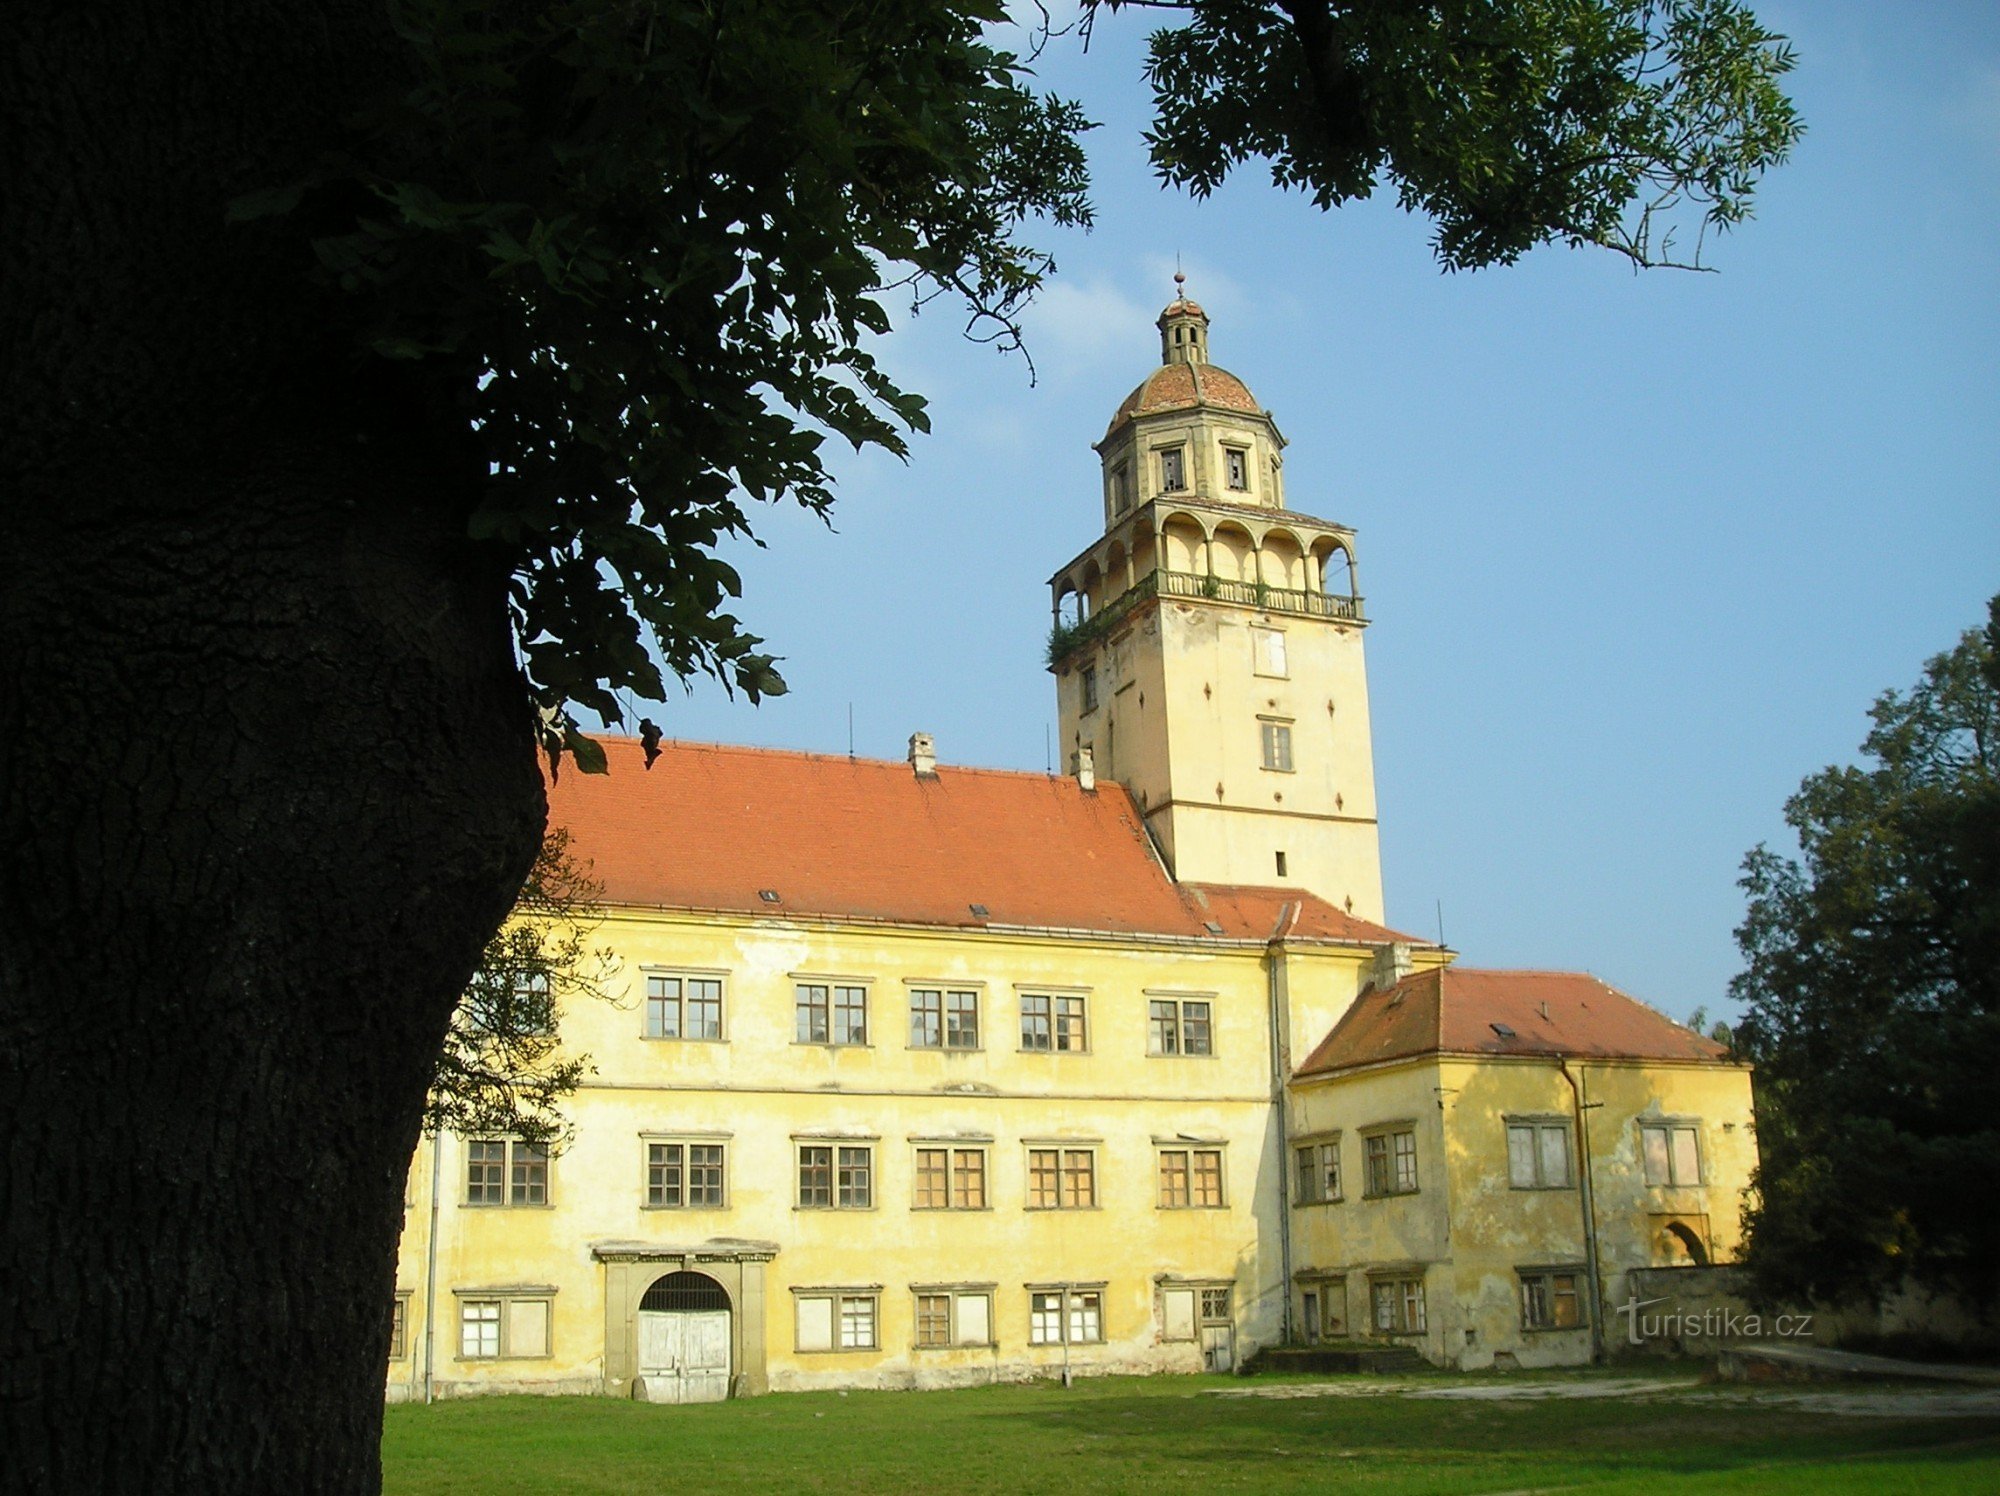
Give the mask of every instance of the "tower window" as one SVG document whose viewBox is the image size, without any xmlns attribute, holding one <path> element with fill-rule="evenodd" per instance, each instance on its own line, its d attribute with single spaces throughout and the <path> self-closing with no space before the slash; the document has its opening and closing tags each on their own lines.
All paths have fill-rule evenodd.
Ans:
<svg viewBox="0 0 2000 1496">
<path fill-rule="evenodd" d="M 1285 634 L 1282 630 L 1253 628 L 1251 632 L 1253 642 L 1255 674 L 1284 679 L 1288 674 Z"/>
<path fill-rule="evenodd" d="M 1095 710 L 1099 704 L 1099 691 L 1096 667 L 1092 665 L 1083 667 L 1080 672 L 1080 681 L 1082 700 L 1082 710 L 1087 713 Z"/>
<path fill-rule="evenodd" d="M 1112 496 L 1114 517 L 1122 515 L 1130 508 L 1132 496 L 1130 468 L 1122 461 L 1112 472 Z"/>
<path fill-rule="evenodd" d="M 1229 489 L 1239 491 L 1247 491 L 1248 485 L 1247 476 L 1248 468 L 1246 451 L 1239 448 L 1224 448 L 1226 483 Z"/>
<path fill-rule="evenodd" d="M 1264 721 L 1260 723 L 1263 767 L 1268 770 L 1291 773 L 1293 769 L 1291 726 L 1287 723 Z"/>
<path fill-rule="evenodd" d="M 1164 450 L 1160 453 L 1163 491 L 1176 492 L 1184 490 L 1186 485 L 1183 450 L 1177 447 Z"/>
<path fill-rule="evenodd" d="M 1281 878 L 1288 877 L 1287 853 L 1283 850 L 1276 850 L 1275 855 L 1275 861 L 1276 875 Z"/>
</svg>

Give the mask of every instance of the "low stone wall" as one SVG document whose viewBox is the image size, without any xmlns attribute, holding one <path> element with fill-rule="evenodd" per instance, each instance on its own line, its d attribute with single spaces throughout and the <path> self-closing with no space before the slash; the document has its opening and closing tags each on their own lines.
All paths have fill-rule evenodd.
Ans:
<svg viewBox="0 0 2000 1496">
<path fill-rule="evenodd" d="M 1605 1331 L 1606 1348 L 1611 1357 L 1676 1356 L 1713 1357 L 1728 1347 L 1761 1344 L 1839 1348 L 1969 1352 L 1992 1351 L 2000 1342 L 1995 1323 L 1962 1300 L 1913 1288 L 1902 1289 L 1877 1305 L 1760 1309 L 1750 1303 L 1748 1271 L 1737 1265 L 1683 1266 L 1631 1269 L 1624 1275 L 1625 1299 L 1613 1302 Z"/>
</svg>

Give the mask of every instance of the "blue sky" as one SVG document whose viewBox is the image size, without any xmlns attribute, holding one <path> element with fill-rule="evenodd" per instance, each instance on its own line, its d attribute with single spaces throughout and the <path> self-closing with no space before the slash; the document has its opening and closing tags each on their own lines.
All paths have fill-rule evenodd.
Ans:
<svg viewBox="0 0 2000 1496">
<path fill-rule="evenodd" d="M 898 758 L 912 729 L 934 732 L 942 762 L 1042 769 L 1056 705 L 1043 660 L 1049 576 L 1100 528 L 1095 441 L 1121 397 L 1158 362 L 1152 319 L 1170 295 L 1176 254 L 1211 317 L 1214 360 L 1244 378 L 1285 431 L 1291 507 L 1354 525 L 1363 588 L 1389 922 L 1452 943 L 1470 964 L 1587 969 L 1673 1013 L 1726 1008 L 1742 853 L 1785 836 L 1780 807 L 1808 771 L 1855 757 L 1869 703 L 1978 621 L 2000 578 L 2000 8 L 1987 3 L 1894 5 L 1817 0 L 1756 7 L 1799 51 L 1791 86 L 1810 131 L 1791 162 L 1764 181 L 1756 220 L 1712 246 L 1717 275 L 1632 271 L 1606 252 L 1542 249 L 1511 268 L 1443 276 L 1429 254 L 1427 225 L 1381 200 L 1322 214 L 1251 167 L 1202 204 L 1156 185 L 1139 141 L 1149 102 L 1138 73 L 1147 16 L 1106 18 L 1087 57 L 1059 41 L 1039 72 L 1105 123 L 1091 138 L 1097 229 L 1053 239 L 1060 273 L 1028 320 L 1038 382 L 1022 362 L 967 343 L 942 303 L 905 322 L 883 349 L 892 370 L 931 398 L 934 429 L 906 464 L 871 454 L 844 462 L 833 529 L 791 510 L 760 515 L 766 549 L 731 548 L 746 583 L 741 616 L 782 655 L 792 694 L 752 708 L 703 683 L 659 717 L 670 736 L 845 752 L 851 704 L 858 752 Z"/>
</svg>

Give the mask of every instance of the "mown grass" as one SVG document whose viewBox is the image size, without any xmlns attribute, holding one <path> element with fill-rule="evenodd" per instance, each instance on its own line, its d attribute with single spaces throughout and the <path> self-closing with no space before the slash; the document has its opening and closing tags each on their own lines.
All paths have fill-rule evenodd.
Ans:
<svg viewBox="0 0 2000 1496">
<path fill-rule="evenodd" d="M 1233 1379 L 1182 1376 L 919 1392 L 796 1393 L 700 1407 L 661 1407 L 602 1398 L 484 1398 L 388 1409 L 383 1455 L 389 1496 L 563 1492 L 591 1496 L 655 1496 L 659 1493 L 1100 1493 L 1139 1496 L 1181 1491 L 1428 1493 L 1483 1493 L 1587 1487 L 1594 1493 L 1654 1493 L 1663 1489 L 1763 1492 L 2000 1492 L 2000 1419 L 1853 1417 L 1772 1405 L 1730 1387 L 1659 1397 L 1490 1402 L 1384 1396 L 1271 1399 L 1211 1395 Z"/>
</svg>

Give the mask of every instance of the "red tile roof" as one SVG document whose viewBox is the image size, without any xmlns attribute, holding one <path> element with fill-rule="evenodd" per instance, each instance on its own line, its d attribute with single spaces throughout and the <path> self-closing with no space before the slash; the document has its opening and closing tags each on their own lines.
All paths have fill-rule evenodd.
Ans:
<svg viewBox="0 0 2000 1496">
<path fill-rule="evenodd" d="M 1072 777 L 940 765 L 935 776 L 917 776 L 907 763 L 728 746 L 668 742 L 650 771 L 633 739 L 604 738 L 611 773 L 587 776 L 568 766 L 550 792 L 551 822 L 566 827 L 609 903 L 769 915 L 799 915 L 963 927 L 994 925 L 1157 934 L 1199 939 L 1268 940 L 1284 917 L 1296 940 L 1372 944 L 1407 939 L 1297 890 L 1173 883 L 1153 853 L 1136 807 L 1123 787 L 1106 781 L 1089 793 Z"/>
<path fill-rule="evenodd" d="M 1589 975 L 1581 973 L 1465 969 L 1455 966 L 1415 973 L 1388 989 L 1365 992 L 1297 1069 L 1300 1076 L 1336 1072 L 1379 1062 L 1428 1054 L 1523 1055 L 1699 1061 L 1725 1060 L 1726 1049 Z"/>
<path fill-rule="evenodd" d="M 1106 431 L 1107 438 L 1134 417 L 1205 406 L 1212 406 L 1250 414 L 1261 414 L 1262 407 L 1240 378 L 1214 364 L 1174 363 L 1161 366 L 1138 385 L 1119 406 Z"/>
</svg>

